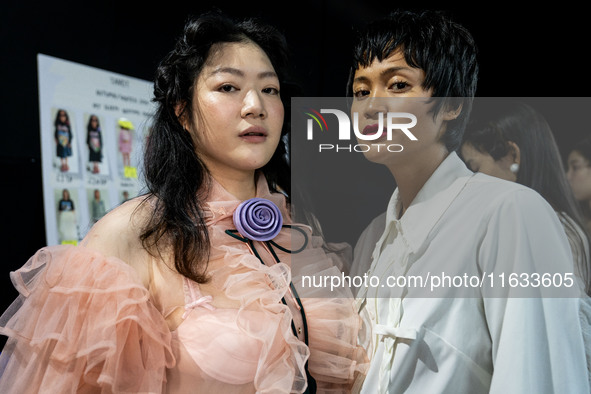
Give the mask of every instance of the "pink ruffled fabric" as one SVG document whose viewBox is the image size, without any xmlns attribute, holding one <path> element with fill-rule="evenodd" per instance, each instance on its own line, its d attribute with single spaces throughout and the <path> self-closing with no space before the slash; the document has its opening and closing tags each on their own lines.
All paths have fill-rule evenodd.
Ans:
<svg viewBox="0 0 591 394">
<path fill-rule="evenodd" d="M 173 338 L 178 341 L 177 347 L 192 357 L 179 362 L 181 380 L 188 381 L 186 375 L 195 373 L 195 366 L 209 377 L 196 392 L 212 392 L 213 388 L 225 393 L 300 393 L 305 390 L 306 384 L 304 365 L 309 355 L 308 347 L 293 335 L 291 327 L 292 315 L 288 307 L 281 303 L 281 298 L 286 294 L 290 278 L 289 266 L 281 263 L 270 266 L 263 265 L 248 249 L 246 245 L 225 233 L 232 225 L 225 226 L 220 223 L 209 222 L 212 247 L 208 267 L 212 284 L 223 291 L 226 297 L 240 303 L 240 308 L 208 310 L 202 307 L 195 308 L 177 329 Z M 241 340 L 226 340 L 222 345 L 219 341 L 220 337 L 229 334 Z M 232 209 L 224 212 L 229 214 L 231 218 Z M 249 348 L 251 352 L 245 352 L 244 348 Z M 220 219 L 217 215 L 212 220 Z"/>
<path fill-rule="evenodd" d="M 225 230 L 235 229 L 231 215 L 240 202 L 215 182 L 211 192 L 213 199 L 208 205 L 210 214 L 208 221 L 213 248 L 208 269 L 215 284 L 223 289 L 226 296 L 241 302 L 237 323 L 244 331 L 268 344 L 269 326 L 265 323 L 265 331 L 257 332 L 246 313 L 254 309 L 272 313 L 264 320 L 278 327 L 284 348 L 270 346 L 263 349 L 255 382 L 258 392 L 281 393 L 280 377 L 285 377 L 285 382 L 293 380 L 292 392 L 301 392 L 305 387 L 305 377 L 304 364 L 308 358 L 310 372 L 317 382 L 319 393 L 348 393 L 358 377 L 363 376 L 367 372 L 368 360 L 365 350 L 357 344 L 357 335 L 363 331 L 362 320 L 355 311 L 352 292 L 345 290 L 331 294 L 318 289 L 296 288 L 303 304 L 309 332 L 309 354 L 305 344 L 294 336 L 291 326 L 291 318 L 298 318 L 298 311 L 293 312 L 280 301 L 283 296 L 290 301 L 289 284 L 293 274 L 295 283 L 299 283 L 301 274 L 306 272 L 340 275 L 339 267 L 343 266 L 339 256 L 323 251 L 320 237 L 312 237 L 309 227 L 299 226 L 307 235 L 309 247 L 295 256 L 273 248 L 281 261 L 277 264 L 260 242 L 254 242 L 258 252 L 265 262 L 265 266 L 249 250 L 246 244 L 229 236 Z M 261 177 L 257 185 L 257 196 L 271 200 L 280 208 L 285 224 L 291 223 L 284 196 L 278 193 L 270 194 L 265 179 Z M 299 231 L 284 229 L 273 241 L 289 250 L 297 249 L 305 242 Z M 278 313 L 284 317 L 277 323 L 270 316 Z M 275 360 L 272 364 L 269 359 Z"/>
<path fill-rule="evenodd" d="M 310 246 L 302 252 L 292 256 L 292 268 L 293 282 L 302 300 L 308 322 L 310 355 L 309 369 L 317 381 L 319 393 L 350 393 L 354 383 L 361 384 L 369 366 L 367 351 L 357 343 L 364 343 L 368 330 L 355 310 L 352 292 L 346 286 L 332 289 L 328 286 L 314 287 L 304 287 L 302 283 L 302 275 L 315 275 L 319 277 L 342 277 L 343 258 L 352 252 L 347 244 L 330 244 L 337 251 L 327 252 L 322 247 L 322 238 L 309 236 Z"/>
<path fill-rule="evenodd" d="M 55 246 L 41 249 L 18 271 L 11 273 L 11 278 L 20 295 L 0 319 L 0 333 L 10 337 L 0 357 L 0 365 L 3 370 L 0 382 L 0 393 L 161 393 L 166 377 L 166 369 L 175 366 L 170 344 L 170 332 L 162 316 L 151 303 L 148 292 L 142 285 L 133 269 L 121 261 L 103 256 L 81 247 L 69 246 Z"/>
<path fill-rule="evenodd" d="M 255 247 L 265 264 L 254 255 L 247 244 L 227 234 L 226 230 L 236 229 L 231 216 L 240 202 L 214 181 L 206 208 L 206 218 L 212 244 L 208 266 L 212 287 L 219 291 L 237 307 L 215 308 L 216 298 L 202 292 L 199 285 L 173 273 L 172 280 L 157 280 L 158 295 L 151 295 L 140 282 L 134 270 L 120 260 L 105 257 L 82 247 L 61 246 L 42 249 L 20 270 L 13 274 L 13 282 L 22 295 L 2 317 L 0 332 L 10 337 L 0 361 L 7 365 L 0 383 L 0 393 L 52 392 L 183 393 L 302 393 L 307 387 L 305 364 L 317 382 L 319 393 L 348 393 L 359 376 L 364 376 L 368 365 L 366 353 L 357 343 L 357 335 L 363 331 L 362 320 L 354 311 L 352 294 L 344 290 L 337 294 L 327 294 L 321 290 L 301 288 L 301 275 L 306 273 L 339 274 L 339 257 L 323 250 L 320 238 L 312 237 L 308 228 L 300 227 L 308 234 L 308 248 L 295 257 L 274 247 L 280 262 L 276 262 L 263 243 L 255 242 Z M 308 325 L 309 347 L 292 332 L 292 319 L 299 328 L 303 320 L 288 285 L 292 279 L 302 300 Z M 291 223 L 283 194 L 270 194 L 264 177 L 260 177 L 257 186 L 258 196 L 272 200 L 281 210 L 286 225 Z M 304 242 L 302 233 L 285 228 L 273 241 L 287 249 L 298 249 Z M 183 309 L 183 322 L 170 333 L 163 311 L 174 311 Z"/>
</svg>

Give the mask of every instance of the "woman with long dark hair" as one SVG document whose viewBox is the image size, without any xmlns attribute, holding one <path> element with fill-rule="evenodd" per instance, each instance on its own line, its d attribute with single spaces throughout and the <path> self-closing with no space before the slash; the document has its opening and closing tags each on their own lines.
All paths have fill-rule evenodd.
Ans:
<svg viewBox="0 0 591 394">
<path fill-rule="evenodd" d="M 531 106 L 523 102 L 503 99 L 491 102 L 476 108 L 470 125 L 465 132 L 461 151 L 464 160 L 472 171 L 480 172 L 524 185 L 538 192 L 555 210 L 566 232 L 573 255 L 576 272 L 585 284 L 586 293 L 591 293 L 591 270 L 589 252 L 589 237 L 585 230 L 582 216 L 566 177 L 561 156 L 550 126 L 542 114 Z"/>
<path fill-rule="evenodd" d="M 173 50 L 162 60 L 155 77 L 154 100 L 158 106 L 145 151 L 146 194 L 124 203 L 98 221 L 78 247 L 45 247 L 12 277 L 22 296 L 0 319 L 0 332 L 9 337 L 0 362 L 5 367 L 0 382 L 1 393 L 19 393 L 49 388 L 52 392 L 287 393 L 349 391 L 365 367 L 366 353 L 355 343 L 361 322 L 354 309 L 352 298 L 306 298 L 297 285 L 292 253 L 313 265 L 313 272 L 334 272 L 335 267 L 306 226 L 291 223 L 289 208 L 290 181 L 286 150 L 287 51 L 283 36 L 273 28 L 251 20 L 236 23 L 215 12 L 189 21 Z"/>
</svg>

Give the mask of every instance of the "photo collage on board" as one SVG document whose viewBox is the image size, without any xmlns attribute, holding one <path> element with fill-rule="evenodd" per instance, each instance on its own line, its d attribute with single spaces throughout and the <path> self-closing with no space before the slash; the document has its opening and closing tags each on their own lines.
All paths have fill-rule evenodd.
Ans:
<svg viewBox="0 0 591 394">
<path fill-rule="evenodd" d="M 53 126 L 54 155 L 52 166 L 54 185 L 53 198 L 55 202 L 58 243 L 65 244 L 77 244 L 92 225 L 114 207 L 138 195 L 138 163 L 134 150 L 141 150 L 143 143 L 137 138 L 144 133 L 138 133 L 133 122 L 126 118 L 109 119 L 111 124 L 104 121 L 107 117 L 92 113 L 82 113 L 83 122 L 79 124 L 71 120 L 79 117 L 76 111 L 59 108 L 51 108 L 55 120 Z"/>
<path fill-rule="evenodd" d="M 151 118 L 150 83 L 40 54 L 39 61 L 41 141 L 47 244 L 77 244 L 95 223 L 111 210 L 126 201 L 138 196 L 142 191 L 141 171 L 143 146 Z M 84 82 L 67 81 L 85 73 Z M 115 87 L 108 85 L 116 83 Z"/>
</svg>

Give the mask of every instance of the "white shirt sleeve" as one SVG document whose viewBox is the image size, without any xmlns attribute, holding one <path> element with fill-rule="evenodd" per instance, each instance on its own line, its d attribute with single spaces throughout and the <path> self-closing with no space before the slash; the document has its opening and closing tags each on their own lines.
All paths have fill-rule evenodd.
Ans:
<svg viewBox="0 0 591 394">
<path fill-rule="evenodd" d="M 497 286 L 501 286 L 499 274 L 504 275 L 505 297 L 484 298 L 484 311 L 491 338 L 494 370 L 489 393 L 590 393 L 585 350 L 580 319 L 581 298 L 571 296 L 548 298 L 542 293 L 536 293 L 535 283 L 527 283 L 517 276 L 526 273 L 525 277 L 531 280 L 531 273 L 573 273 L 572 257 L 567 240 L 561 225 L 551 207 L 536 193 L 530 190 L 518 190 L 503 198 L 501 203 L 491 207 L 491 218 L 479 251 L 478 258 L 482 271 L 494 273 Z M 510 274 L 519 279 L 510 284 L 508 280 Z M 517 297 L 522 293 L 527 297 Z"/>
</svg>

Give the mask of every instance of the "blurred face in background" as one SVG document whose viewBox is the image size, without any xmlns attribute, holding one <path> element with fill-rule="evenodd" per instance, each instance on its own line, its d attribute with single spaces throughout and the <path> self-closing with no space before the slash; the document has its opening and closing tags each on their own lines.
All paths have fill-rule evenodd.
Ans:
<svg viewBox="0 0 591 394">
<path fill-rule="evenodd" d="M 568 155 L 568 166 L 567 177 L 576 199 L 580 201 L 591 201 L 591 167 L 588 159 L 579 152 L 575 150 Z"/>
<path fill-rule="evenodd" d="M 514 161 L 509 154 L 496 161 L 490 154 L 481 151 L 476 148 L 470 143 L 464 143 L 461 148 L 461 155 L 469 169 L 474 172 L 480 172 L 492 176 L 514 182 L 517 180 L 516 174 L 511 171 L 510 168 Z"/>
</svg>

